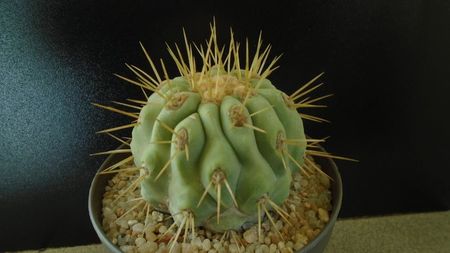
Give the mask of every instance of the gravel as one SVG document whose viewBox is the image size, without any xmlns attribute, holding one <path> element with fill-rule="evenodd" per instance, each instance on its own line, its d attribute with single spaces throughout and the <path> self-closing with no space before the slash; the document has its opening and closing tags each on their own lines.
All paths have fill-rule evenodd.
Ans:
<svg viewBox="0 0 450 253">
<path fill-rule="evenodd" d="M 176 243 L 169 242 L 175 235 L 177 228 L 169 230 L 173 222 L 170 215 L 154 210 L 141 198 L 139 185 L 126 192 L 124 191 L 140 176 L 139 172 L 124 171 L 118 173 L 110 180 L 105 188 L 103 203 L 103 219 L 102 224 L 107 237 L 125 253 L 169 253 L 171 248 L 171 253 L 219 253 L 232 252 L 241 253 L 245 252 L 266 253 L 287 253 L 297 251 L 301 249 L 317 236 L 329 220 L 329 214 L 331 207 L 330 179 L 322 173 L 308 171 L 309 177 L 294 172 L 290 195 L 281 208 L 289 214 L 289 224 L 273 211 L 272 215 L 276 228 L 273 227 L 268 219 L 263 219 L 261 228 L 262 236 L 258 239 L 258 229 L 256 224 L 242 231 L 224 234 L 207 231 L 201 227 L 197 228 L 195 235 L 190 233 L 185 242 L 183 232 Z M 125 165 L 120 168 L 126 168 L 132 165 Z"/>
</svg>

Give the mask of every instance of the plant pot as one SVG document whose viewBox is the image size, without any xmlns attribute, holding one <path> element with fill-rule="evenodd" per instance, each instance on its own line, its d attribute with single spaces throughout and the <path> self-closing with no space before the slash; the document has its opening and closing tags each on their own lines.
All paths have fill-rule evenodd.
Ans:
<svg viewBox="0 0 450 253">
<path fill-rule="evenodd" d="M 329 240 L 340 210 L 342 198 L 342 181 L 337 167 L 333 160 L 328 158 L 315 158 L 315 161 L 321 166 L 322 170 L 332 178 L 331 184 L 332 202 L 332 209 L 329 221 L 320 233 L 303 248 L 297 253 L 319 253 L 323 252 Z M 113 174 L 101 175 L 96 174 L 90 187 L 88 205 L 90 218 L 96 232 L 102 242 L 111 253 L 120 253 L 122 251 L 108 239 L 102 228 L 102 200 L 108 180 L 109 180 L 114 176 Z M 100 167 L 99 172 L 107 168 L 111 165 L 127 157 L 123 154 L 112 154 L 106 159 Z M 122 146 L 118 148 L 123 148 Z"/>
</svg>

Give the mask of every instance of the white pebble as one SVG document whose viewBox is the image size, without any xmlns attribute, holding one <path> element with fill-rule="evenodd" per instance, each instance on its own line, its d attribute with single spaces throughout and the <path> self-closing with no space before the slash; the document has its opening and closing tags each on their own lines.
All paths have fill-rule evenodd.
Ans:
<svg viewBox="0 0 450 253">
<path fill-rule="evenodd" d="M 136 239 L 135 242 L 136 246 L 140 247 L 141 246 L 146 243 L 146 239 L 140 237 Z"/>
<path fill-rule="evenodd" d="M 133 233 L 142 233 L 144 230 L 144 224 L 140 223 L 137 223 L 133 225 L 132 228 Z"/>
<path fill-rule="evenodd" d="M 257 231 L 254 229 L 250 229 L 246 231 L 245 231 L 243 235 L 244 238 L 246 242 L 251 243 L 252 243 L 256 242 L 258 238 Z"/>
<path fill-rule="evenodd" d="M 206 251 L 210 249 L 211 247 L 211 241 L 209 239 L 205 239 L 202 244 L 202 246 L 203 250 L 207 250 Z"/>
<path fill-rule="evenodd" d="M 131 227 L 135 224 L 139 222 L 136 220 L 130 220 L 127 222 L 130 227 Z"/>
</svg>

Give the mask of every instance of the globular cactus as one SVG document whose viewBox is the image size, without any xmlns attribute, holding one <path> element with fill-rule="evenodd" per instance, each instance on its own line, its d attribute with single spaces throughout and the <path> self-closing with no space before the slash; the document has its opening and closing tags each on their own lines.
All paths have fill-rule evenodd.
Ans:
<svg viewBox="0 0 450 253">
<path fill-rule="evenodd" d="M 136 166 L 148 169 L 148 174 L 141 184 L 142 196 L 154 206 L 163 209 L 168 208 L 172 214 L 187 210 L 192 212 L 197 222 L 215 230 L 238 229 L 243 223 L 255 220 L 258 209 L 257 202 L 265 196 L 279 205 L 288 197 L 291 179 L 291 171 L 297 168 L 296 163 L 302 164 L 302 161 L 291 161 L 290 157 L 303 157 L 306 145 L 301 116 L 287 103 L 286 95 L 273 87 L 267 79 L 261 79 L 254 73 L 242 74 L 241 78 L 235 73 L 225 71 L 221 65 L 214 69 L 206 69 L 203 74 L 198 73 L 190 80 L 184 77 L 179 77 L 162 84 L 159 92 L 151 95 L 142 110 L 132 134 L 131 148 Z M 297 146 L 287 146 L 286 139 L 299 140 Z"/>
<path fill-rule="evenodd" d="M 134 184 L 140 183 L 142 197 L 154 208 L 161 211 L 170 212 L 180 228 L 202 226 L 214 231 L 238 230 L 247 224 L 261 223 L 261 217 L 265 214 L 271 219 L 269 210 L 273 210 L 286 219 L 287 214 L 280 207 L 289 195 L 293 172 L 299 170 L 308 161 L 305 155 L 307 144 L 301 115 L 310 120 L 319 121 L 323 119 L 296 112 L 299 107 L 321 107 L 312 103 L 326 97 L 304 100 L 299 103 L 294 102 L 319 86 L 310 86 L 320 75 L 289 96 L 276 88 L 267 78 L 275 68 L 276 58 L 269 63 L 268 58 L 270 46 L 263 48 L 260 39 L 253 57 L 249 58 L 249 47 L 247 41 L 244 65 L 239 58 L 239 45 L 232 37 L 227 51 L 218 45 L 215 26 L 211 26 L 211 36 L 205 47 L 194 46 L 185 40 L 187 57 L 183 55 L 177 45 L 176 50 L 168 49 L 181 75 L 170 80 L 164 64 L 161 60 L 163 75 L 158 72 L 154 63 L 141 45 L 153 71 L 151 76 L 133 65 L 126 65 L 137 75 L 137 80 L 119 77 L 154 93 L 144 101 L 131 100 L 140 106 L 123 105 L 139 109 L 139 115 L 110 107 L 100 106 L 126 115 L 136 119 L 132 124 L 102 131 L 107 133 L 133 126 L 130 146 L 132 155 L 112 168 L 132 160 L 142 174 Z M 197 67 L 194 50 L 198 51 L 202 64 Z M 326 155 L 315 150 L 315 155 Z M 321 140 L 312 140 L 312 146 Z"/>
</svg>

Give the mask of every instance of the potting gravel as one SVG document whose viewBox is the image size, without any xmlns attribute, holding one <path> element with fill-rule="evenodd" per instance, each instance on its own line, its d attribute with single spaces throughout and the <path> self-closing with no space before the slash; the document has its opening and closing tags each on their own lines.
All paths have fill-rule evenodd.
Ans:
<svg viewBox="0 0 450 253">
<path fill-rule="evenodd" d="M 222 253 L 226 252 L 235 253 L 247 252 L 264 253 L 285 253 L 298 251 L 303 248 L 306 244 L 317 236 L 329 220 L 329 213 L 332 207 L 331 203 L 330 180 L 323 172 L 308 170 L 306 175 L 299 172 L 294 173 L 289 196 L 281 208 L 289 214 L 288 223 L 274 211 L 269 211 L 274 219 L 275 228 L 267 217 L 262 218 L 261 233 L 261 238 L 258 238 L 258 224 L 238 231 L 231 231 L 227 233 L 216 233 L 206 230 L 201 227 L 196 228 L 194 233 L 189 232 L 184 240 L 183 230 L 175 243 L 169 242 L 175 235 L 178 229 L 176 225 L 169 232 L 168 230 L 174 221 L 170 215 L 147 207 L 141 197 L 139 183 L 131 186 L 140 175 L 138 171 L 126 171 L 118 172 L 112 179 L 108 181 L 103 198 L 103 219 L 102 223 L 106 236 L 125 253 L 168 253 L 171 248 L 174 253 L 186 252 L 213 253 Z M 125 169 L 133 165 L 125 165 L 120 168 Z"/>
</svg>

